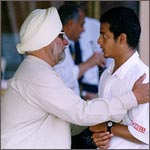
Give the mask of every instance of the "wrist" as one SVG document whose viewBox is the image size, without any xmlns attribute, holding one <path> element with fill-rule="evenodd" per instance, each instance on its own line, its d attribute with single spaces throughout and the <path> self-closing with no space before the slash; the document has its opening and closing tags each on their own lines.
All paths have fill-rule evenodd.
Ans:
<svg viewBox="0 0 150 150">
<path fill-rule="evenodd" d="M 94 59 L 92 58 L 94 57 L 90 57 L 87 61 L 88 61 L 88 66 L 90 66 L 90 68 L 96 65 L 96 63 Z"/>
<path fill-rule="evenodd" d="M 112 121 L 108 121 L 107 123 L 106 121 L 107 131 L 110 133 L 112 133 L 112 128 L 116 123 Z"/>
</svg>

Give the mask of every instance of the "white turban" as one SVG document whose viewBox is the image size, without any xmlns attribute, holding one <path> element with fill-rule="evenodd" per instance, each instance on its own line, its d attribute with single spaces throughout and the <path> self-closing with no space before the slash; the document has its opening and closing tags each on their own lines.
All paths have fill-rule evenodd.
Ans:
<svg viewBox="0 0 150 150">
<path fill-rule="evenodd" d="M 19 35 L 20 37 L 20 42 L 21 43 L 17 44 L 17 49 L 20 54 L 23 54 L 28 51 L 34 51 L 44 47 L 45 46 L 49 45 L 58 35 L 62 29 L 62 24 L 56 8 L 54 7 L 50 7 L 52 8 L 44 9 L 37 9 L 31 12 L 27 18 L 25 20 L 21 27 Z"/>
</svg>

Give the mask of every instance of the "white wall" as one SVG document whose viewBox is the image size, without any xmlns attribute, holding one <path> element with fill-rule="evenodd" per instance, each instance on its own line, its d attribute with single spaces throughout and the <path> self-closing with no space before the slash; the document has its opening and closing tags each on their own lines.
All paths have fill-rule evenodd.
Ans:
<svg viewBox="0 0 150 150">
<path fill-rule="evenodd" d="M 150 49 L 149 45 L 150 47 L 149 42 L 149 34 L 150 30 L 149 32 L 150 27 L 149 22 L 149 6 L 150 2 L 148 1 L 140 1 L 140 21 L 142 30 L 141 35 L 139 50 L 140 56 L 141 58 L 144 62 L 146 64 L 149 66 L 149 53 Z"/>
</svg>

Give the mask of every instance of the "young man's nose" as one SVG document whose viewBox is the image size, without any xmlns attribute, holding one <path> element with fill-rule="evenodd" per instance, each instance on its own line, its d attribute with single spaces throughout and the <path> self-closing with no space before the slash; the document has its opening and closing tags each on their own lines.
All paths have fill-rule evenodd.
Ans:
<svg viewBox="0 0 150 150">
<path fill-rule="evenodd" d="M 100 36 L 97 41 L 98 44 L 101 45 L 103 44 L 103 40 L 102 40 L 101 36 Z"/>
</svg>

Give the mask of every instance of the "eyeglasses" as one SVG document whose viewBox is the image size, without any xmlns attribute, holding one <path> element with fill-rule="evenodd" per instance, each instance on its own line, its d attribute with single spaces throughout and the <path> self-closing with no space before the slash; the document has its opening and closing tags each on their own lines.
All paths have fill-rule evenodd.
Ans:
<svg viewBox="0 0 150 150">
<path fill-rule="evenodd" d="M 59 38 L 63 40 L 67 38 L 66 37 L 65 32 L 60 32 L 58 36 Z"/>
</svg>

